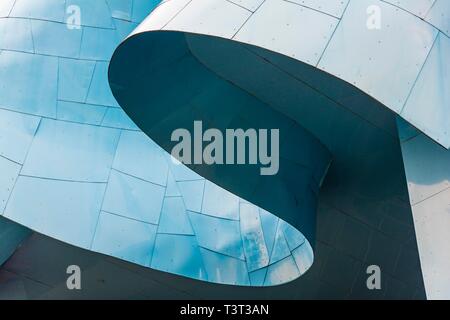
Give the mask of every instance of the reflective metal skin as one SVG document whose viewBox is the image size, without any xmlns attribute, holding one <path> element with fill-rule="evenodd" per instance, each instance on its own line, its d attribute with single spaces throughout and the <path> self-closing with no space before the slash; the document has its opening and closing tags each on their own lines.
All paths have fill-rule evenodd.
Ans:
<svg viewBox="0 0 450 320">
<path fill-rule="evenodd" d="M 293 280 L 305 272 L 313 263 L 313 251 L 310 243 L 301 233 L 286 222 L 208 181 L 174 160 L 135 126 L 112 96 L 107 79 L 108 62 L 115 48 L 159 2 L 143 0 L 103 1 L 17 0 L 0 1 L 0 214 L 31 229 L 76 246 L 116 257 L 151 268 L 209 282 L 250 286 L 273 286 Z M 78 10 L 81 26 L 73 25 Z M 314 230 L 315 223 L 313 219 L 308 230 Z M 322 173 L 317 172 L 319 181 Z"/>
<path fill-rule="evenodd" d="M 449 299 L 450 291 L 450 279 L 447 274 L 450 267 L 450 253 L 448 247 L 450 239 L 450 219 L 449 215 L 450 199 L 450 151 L 441 147 L 424 135 L 403 121 L 399 119 L 399 131 L 411 205 L 413 214 L 425 284 L 429 299 Z"/>
<path fill-rule="evenodd" d="M 380 133 L 372 133 L 373 127 L 390 135 L 397 135 L 394 113 L 399 115 L 445 148 L 450 148 L 449 86 L 450 82 L 448 66 L 450 5 L 446 0 L 412 1 L 286 1 L 279 0 L 239 1 L 209 0 L 205 1 L 169 0 L 162 3 L 128 38 L 117 50 L 110 67 L 110 82 L 115 95 L 129 114 L 147 134 L 168 150 L 167 133 L 162 128 L 183 126 L 182 119 L 193 117 L 209 119 L 215 114 L 210 110 L 202 108 L 176 119 L 158 103 L 165 97 L 178 107 L 177 112 L 182 112 L 186 97 L 176 100 L 168 98 L 173 88 L 157 67 L 180 65 L 170 70 L 185 77 L 185 83 L 202 81 L 201 68 L 193 68 L 188 62 L 190 55 L 213 73 L 256 97 L 280 113 L 293 119 L 319 139 L 332 153 L 336 163 L 354 163 L 358 153 L 376 157 L 373 151 L 376 147 L 368 142 L 384 145 L 385 155 L 379 159 L 388 172 L 387 158 L 391 160 L 389 143 Z M 443 230 L 435 235 L 438 244 L 428 242 L 429 237 L 416 219 L 416 228 L 429 298 L 448 298 L 450 285 L 438 279 L 450 265 L 448 255 L 444 253 L 449 233 Z M 342 132 L 357 123 L 345 112 L 354 114 L 363 119 L 363 130 L 360 125 L 356 130 L 361 136 L 352 140 L 355 154 L 347 154 L 341 137 L 329 136 L 330 129 L 322 126 L 328 120 L 323 114 L 335 114 L 334 123 Z M 207 171 L 200 167 L 192 167 L 201 174 L 248 199 L 250 193 L 236 181 L 225 181 L 224 177 L 231 173 L 219 168 Z M 412 187 L 408 163 L 412 157 L 403 153 L 412 200 L 418 196 Z M 447 169 L 435 173 L 437 180 L 445 182 L 448 173 Z M 437 207 L 442 215 L 447 204 L 441 199 Z M 378 19 L 380 26 L 370 26 L 371 19 Z M 184 85 L 185 90 L 200 91 L 194 86 Z M 431 188 L 442 192 L 442 182 Z M 156 102 L 149 99 L 157 92 L 160 97 Z M 337 166 L 339 171 L 348 173 L 345 167 Z M 443 218 L 434 218 L 435 223 L 442 223 Z M 321 97 L 334 101 L 325 103 Z M 439 258 L 430 259 L 435 252 Z M 266 208 L 271 203 L 259 204 Z M 298 105 L 299 101 L 310 103 Z M 362 143 L 370 145 L 365 149 Z"/>
<path fill-rule="evenodd" d="M 448 97 L 446 87 L 423 82 L 425 76 L 440 79 L 432 62 L 433 56 L 446 57 L 445 53 L 450 41 L 449 28 L 450 5 L 447 0 L 377 1 L 368 0 L 356 1 L 345 0 L 313 1 L 257 0 L 245 1 L 207 0 L 203 1 L 183 0 L 169 0 L 162 3 L 131 35 L 136 35 L 151 31 L 175 31 L 219 37 L 271 50 L 320 69 L 355 86 L 410 122 L 441 145 L 450 148 L 450 135 L 447 130 L 450 125 L 449 110 L 445 102 Z M 371 18 L 380 20 L 380 25 L 370 26 Z M 421 99 L 428 99 L 426 109 Z M 305 76 L 304 81 L 311 82 Z M 316 88 L 317 84 L 309 83 Z"/>
<path fill-rule="evenodd" d="M 182 69 L 189 64 L 178 64 L 182 74 L 169 78 L 167 72 L 140 74 L 146 85 L 156 85 L 137 95 L 123 96 L 120 107 L 109 90 L 107 69 L 114 50 L 160 1 L 142 0 L 0 0 L 0 214 L 34 230 L 75 245 L 152 268 L 210 282 L 257 286 L 268 286 L 288 282 L 303 274 L 313 263 L 312 245 L 321 256 L 315 269 L 301 278 L 314 287 L 347 290 L 367 294 L 365 264 L 380 264 L 389 289 L 398 287 L 420 292 L 419 272 L 405 273 L 414 259 L 415 237 L 395 231 L 409 228 L 408 210 L 403 207 L 403 164 L 399 156 L 396 114 L 400 115 L 443 146 L 450 148 L 448 106 L 448 67 L 449 5 L 447 0 L 370 1 L 360 0 L 297 1 L 271 0 L 167 0 L 150 15 L 117 51 L 109 75 L 119 74 L 129 67 L 142 72 L 142 59 L 130 59 L 134 54 L 154 57 L 144 67 L 163 65 L 183 50 L 210 71 L 199 74 L 203 79 L 224 78 L 257 99 L 250 102 L 246 119 L 257 122 L 255 109 L 268 105 L 259 120 L 285 129 L 290 120 L 296 125 L 281 141 L 290 148 L 284 156 L 305 166 L 305 171 L 284 162 L 281 182 L 253 195 L 246 187 L 254 183 L 246 167 L 242 181 L 224 171 L 209 171 L 201 167 L 193 168 L 203 176 L 173 162 L 163 149 L 147 137 L 147 133 L 166 149 L 167 130 L 175 123 L 165 123 L 149 133 L 145 121 L 161 121 L 160 117 L 133 118 L 146 133 L 142 132 L 121 108 L 131 115 L 141 108 L 152 108 L 164 102 L 146 95 L 166 81 L 185 80 L 192 87 L 160 93 L 174 99 L 197 84 L 191 77 L 202 68 Z M 437 267 L 443 273 L 448 265 L 446 229 L 430 236 L 427 221 L 415 219 L 428 297 L 449 297 L 448 285 L 432 274 Z M 367 30 L 367 8 L 373 4 L 382 9 L 382 29 Z M 445 199 L 438 198 L 430 229 L 445 222 Z M 333 159 L 319 202 L 318 236 L 315 232 L 315 214 L 319 189 L 331 155 Z M 121 76 L 110 78 L 113 91 L 119 98 Z M 200 108 L 195 116 L 217 120 L 208 108 Z M 235 104 L 223 99 L 227 107 L 241 107 L 243 95 L 235 95 Z M 270 208 L 301 231 L 260 208 Z M 446 180 L 446 165 L 437 175 L 436 181 Z M 81 13 L 81 29 L 75 26 L 77 7 Z M 407 159 L 404 153 L 408 179 L 412 181 Z M 193 124 L 189 115 L 180 127 Z M 150 99 L 140 106 L 132 99 Z M 295 219 L 310 219 L 303 226 Z M 362 283 L 363 288 L 352 287 L 350 283 Z M 446 189 L 436 182 L 436 192 Z M 289 189 L 302 201 L 295 202 Z M 229 88 L 216 81 L 219 90 Z M 418 203 L 414 212 L 422 212 Z M 231 116 L 241 110 L 231 109 Z"/>
</svg>

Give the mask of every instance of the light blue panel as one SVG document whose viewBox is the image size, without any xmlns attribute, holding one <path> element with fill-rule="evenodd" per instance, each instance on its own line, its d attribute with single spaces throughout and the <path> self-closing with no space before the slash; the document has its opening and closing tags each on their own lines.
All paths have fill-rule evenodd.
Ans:
<svg viewBox="0 0 450 320">
<path fill-rule="evenodd" d="M 201 208 L 203 199 L 203 193 L 205 184 L 205 180 L 197 180 L 195 181 L 185 181 L 177 183 L 180 191 L 183 197 L 187 210 L 198 212 L 201 212 Z"/>
<path fill-rule="evenodd" d="M 111 173 L 103 204 L 102 210 L 121 215 L 137 220 L 154 224 L 158 224 L 159 219 L 164 197 L 165 188 L 118 172 L 113 170 Z"/>
<path fill-rule="evenodd" d="M 65 0 L 48 0 L 43 3 L 42 1 L 30 0 L 16 0 L 12 11 L 10 15 L 12 17 L 31 18 L 36 19 L 47 20 L 51 21 L 64 22 L 65 10 Z"/>
<path fill-rule="evenodd" d="M 202 213 L 209 215 L 228 219 L 239 220 L 239 198 L 235 195 L 218 186 L 211 182 L 207 181 L 206 182 L 203 203 L 202 209 Z"/>
<path fill-rule="evenodd" d="M 47 119 L 43 119 L 35 137 L 22 170 L 22 174 L 26 175 L 56 179 L 95 182 L 107 182 L 109 173 L 113 159 L 119 135 L 119 131 L 114 129 L 103 128 L 95 126 L 64 122 Z"/>
<path fill-rule="evenodd" d="M 447 0 L 436 0 L 435 4 L 427 15 L 425 19 L 427 21 L 434 25 L 448 36 L 450 37 L 450 2 Z"/>
<path fill-rule="evenodd" d="M 429 10 L 433 5 L 433 3 L 437 0 L 383 0 L 386 2 L 390 3 L 403 9 L 409 12 L 422 18 L 426 15 Z"/>
<path fill-rule="evenodd" d="M 249 272 L 259 269 L 268 265 L 269 263 L 269 254 L 265 243 L 263 231 L 261 225 L 259 212 L 259 208 L 249 203 L 240 203 L 240 224 L 243 247 Z"/>
<path fill-rule="evenodd" d="M 263 286 L 267 272 L 267 269 L 269 268 L 265 268 L 252 272 L 249 273 L 250 281 L 251 285 L 254 286 Z"/>
<path fill-rule="evenodd" d="M 121 135 L 116 155 L 114 161 L 113 168 L 136 177 L 161 185 L 166 185 L 168 169 L 168 166 L 162 154 L 162 149 L 143 133 L 139 132 L 123 131 Z"/>
<path fill-rule="evenodd" d="M 14 4 L 15 0 L 2 0 L 0 3 L 0 17 L 7 17 L 12 8 Z"/>
<path fill-rule="evenodd" d="M 138 264 L 145 266 L 149 266 L 155 242 L 156 232 L 157 226 L 110 214 L 101 211 L 92 246 L 92 250 L 106 254 Z"/>
<path fill-rule="evenodd" d="M 17 19 L 9 18 L 7 19 L 0 19 L 0 48 L 6 50 L 12 50 L 28 52 L 34 53 L 33 38 L 31 31 L 31 24 L 29 20 L 23 19 Z"/>
<path fill-rule="evenodd" d="M 219 253 L 244 260 L 244 256 L 240 230 L 239 222 L 212 217 L 188 211 L 191 223 L 197 238 L 198 243 L 200 246 Z"/>
<path fill-rule="evenodd" d="M 127 20 L 129 21 L 131 20 L 131 16 L 133 4 L 133 1 L 113 0 L 106 0 L 108 5 L 111 10 L 112 17 L 123 20 Z"/>
<path fill-rule="evenodd" d="M 118 106 L 118 105 L 112 94 L 107 80 L 108 64 L 107 62 L 96 62 L 95 68 L 93 76 L 87 98 L 86 102 L 90 104 L 94 104 L 108 106 Z"/>
<path fill-rule="evenodd" d="M 449 148 L 450 146 L 450 63 L 445 61 L 450 55 L 450 39 L 440 32 L 440 34 L 417 81 L 401 115 L 403 117 L 417 127 L 426 134 L 433 137 L 440 143 Z"/>
<path fill-rule="evenodd" d="M 184 181 L 203 180 L 204 178 L 190 169 L 168 153 L 164 151 L 164 155 L 169 165 L 171 171 L 175 180 L 178 181 Z"/>
<path fill-rule="evenodd" d="M 0 109 L 0 155 L 19 163 L 23 163 L 30 145 L 32 141 L 37 128 L 39 124 L 40 118 L 36 117 Z"/>
<path fill-rule="evenodd" d="M 280 227 L 283 232 L 289 248 L 291 252 L 292 251 L 296 248 L 303 244 L 305 241 L 305 237 L 296 229 L 289 224 L 284 221 L 280 220 Z"/>
<path fill-rule="evenodd" d="M 0 79 L 8 79 L 8 81 L 2 81 L 0 88 L 0 106 L 13 110 L 19 111 L 35 115 L 41 115 L 51 117 L 56 117 L 57 76 L 58 64 L 58 58 L 17 52 L 2 51 L 0 54 Z"/>
<path fill-rule="evenodd" d="M 87 27 L 84 27 L 80 55 L 81 59 L 109 61 L 114 51 L 118 45 L 120 40 L 117 35 L 116 31 L 112 29 L 103 29 Z"/>
<path fill-rule="evenodd" d="M 59 61 L 58 95 L 58 99 L 79 102 L 85 102 L 86 100 L 90 84 L 92 79 L 95 66 L 95 62 L 91 61 L 61 58 Z"/>
<path fill-rule="evenodd" d="M 305 273 L 311 266 L 312 265 L 314 260 L 314 256 L 313 251 L 311 247 L 307 242 L 296 249 L 292 251 L 292 255 L 301 274 Z"/>
<path fill-rule="evenodd" d="M 31 234 L 31 230 L 28 229 L 5 218 L 0 217 L 0 267 L 8 259 L 27 237 Z"/>
<path fill-rule="evenodd" d="M 281 219 L 278 225 L 275 240 L 272 252 L 271 253 L 270 263 L 272 264 L 277 262 L 285 258 L 291 254 L 290 250 L 282 230 L 281 225 Z"/>
<path fill-rule="evenodd" d="M 341 78 L 363 90 L 394 111 L 400 112 L 419 73 L 437 35 L 437 30 L 425 22 L 407 12 L 396 9 L 389 4 L 376 0 L 360 0 L 350 2 L 342 20 L 337 29 L 319 64 L 320 68 Z M 381 29 L 368 29 L 367 24 L 368 19 L 367 8 L 372 5 L 380 6 L 381 13 Z"/>
<path fill-rule="evenodd" d="M 269 256 L 272 253 L 276 235 L 278 223 L 279 223 L 279 218 L 266 211 L 267 210 L 260 209 L 260 217 L 261 223 L 263 230 L 266 246 L 268 250 Z"/>
<path fill-rule="evenodd" d="M 132 130 L 139 130 L 137 126 L 134 123 L 128 116 L 121 108 L 108 108 L 102 123 L 102 126 L 118 128 Z"/>
<path fill-rule="evenodd" d="M 290 256 L 268 267 L 266 279 L 264 284 L 267 286 L 277 285 L 291 281 L 297 278 L 301 275 L 292 256 Z"/>
<path fill-rule="evenodd" d="M 34 47 L 37 54 L 61 56 L 62 57 L 78 57 L 80 49 L 80 45 L 83 31 L 80 29 L 68 29 L 66 25 L 58 23 L 38 20 L 32 20 L 31 23 L 33 34 Z"/>
<path fill-rule="evenodd" d="M 60 240 L 88 249 L 93 238 L 103 196 L 105 189 L 105 184 L 95 183 L 83 183 L 41 179 L 21 176 L 17 181 L 5 212 L 5 216 L 34 230 Z"/>
<path fill-rule="evenodd" d="M 141 21 L 148 16 L 151 11 L 162 1 L 160 0 L 133 0 L 133 2 L 132 21 L 139 22 Z"/>
<path fill-rule="evenodd" d="M 62 101 L 58 101 L 57 108 L 57 119 L 88 124 L 96 125 L 100 125 L 104 116 L 106 112 L 106 107 L 75 102 Z"/>
<path fill-rule="evenodd" d="M 219 283 L 227 284 L 250 285 L 250 282 L 245 262 L 241 260 L 230 257 L 217 253 L 201 248 L 201 251 L 203 259 L 208 276 L 208 280 L 212 282 Z"/>
<path fill-rule="evenodd" d="M 80 7 L 81 19 L 81 25 L 85 26 L 89 26 L 101 28 L 112 28 L 113 26 L 111 15 L 111 12 L 105 0 L 94 0 L 96 1 L 88 0 L 66 0 L 66 7 L 74 5 Z M 66 19 L 70 16 L 66 15 Z M 131 1 L 124 1 L 128 3 Z"/>
<path fill-rule="evenodd" d="M 169 168 L 167 183 L 166 190 L 166 194 L 164 194 L 168 197 L 176 197 L 180 196 L 181 198 L 181 192 L 180 194 L 178 186 L 177 184 L 170 169 Z"/>
<path fill-rule="evenodd" d="M 151 263 L 151 267 L 155 269 L 185 276 L 201 280 L 208 280 L 207 275 L 203 263 L 201 253 L 194 236 L 161 234 L 156 235 L 156 242 Z"/>
<path fill-rule="evenodd" d="M 116 27 L 116 30 L 118 38 L 122 41 L 123 40 L 132 33 L 132 31 L 139 25 L 136 23 L 134 23 L 122 20 L 116 19 L 114 19 L 114 23 Z"/>
<path fill-rule="evenodd" d="M 0 214 L 3 214 L 5 208 L 21 168 L 21 166 L 13 162 L 2 157 L 0 157 Z"/>
<path fill-rule="evenodd" d="M 179 234 L 190 235 L 194 235 L 189 219 L 187 215 L 184 203 L 182 197 L 165 197 L 163 207 L 161 213 L 161 218 L 159 224 L 158 233 Z"/>
<path fill-rule="evenodd" d="M 339 18 L 341 17 L 349 1 L 350 0 L 291 0 L 291 2 L 297 3 L 304 6 L 320 11 Z"/>
</svg>

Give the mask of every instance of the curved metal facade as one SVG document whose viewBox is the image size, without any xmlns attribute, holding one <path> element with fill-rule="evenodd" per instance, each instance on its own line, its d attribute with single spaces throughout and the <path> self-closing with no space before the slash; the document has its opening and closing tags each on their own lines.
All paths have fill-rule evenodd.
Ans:
<svg viewBox="0 0 450 320">
<path fill-rule="evenodd" d="M 289 0 L 171 0 L 161 1 L 141 0 L 2 0 L 0 10 L 0 214 L 27 227 L 74 245 L 148 267 L 209 282 L 250 286 L 268 286 L 286 283 L 304 274 L 313 262 L 316 227 L 315 217 L 321 184 L 333 158 L 327 196 L 345 189 L 350 196 L 341 202 L 357 211 L 365 210 L 374 201 L 394 201 L 388 195 L 401 189 L 402 169 L 397 152 L 399 131 L 426 286 L 430 298 L 448 297 L 450 285 L 439 277 L 450 264 L 446 249 L 447 233 L 444 227 L 436 234 L 429 229 L 449 225 L 445 217 L 448 182 L 447 158 L 449 145 L 450 65 L 449 1 L 443 0 L 386 1 L 376 0 Z M 279 176 L 263 178 L 247 167 L 185 167 L 170 157 L 169 133 L 175 128 L 191 126 L 199 118 L 212 127 L 281 128 L 283 145 Z M 430 172 L 417 164 L 436 147 L 441 152 L 425 167 L 434 168 L 432 181 L 420 178 Z M 408 125 L 397 127 L 396 116 L 402 117 L 431 139 L 419 147 L 415 145 L 423 137 Z M 382 229 L 388 219 L 367 222 L 373 235 Z M 355 230 L 345 224 L 341 238 Z M 363 262 L 371 260 L 369 248 Z M 431 209 L 434 215 L 422 216 Z M 351 271 L 359 264 L 351 262 Z"/>
<path fill-rule="evenodd" d="M 275 285 L 295 279 L 307 270 L 313 261 L 312 247 L 303 235 L 285 222 L 217 186 L 172 160 L 169 155 L 141 132 L 123 111 L 112 96 L 107 79 L 108 61 L 119 42 L 130 33 L 158 1 L 50 1 L 19 0 L 1 3 L 0 28 L 0 119 L 1 215 L 44 234 L 80 247 L 110 255 L 145 266 L 197 279 L 218 283 L 259 286 Z M 81 26 L 71 24 L 78 10 Z"/>
</svg>

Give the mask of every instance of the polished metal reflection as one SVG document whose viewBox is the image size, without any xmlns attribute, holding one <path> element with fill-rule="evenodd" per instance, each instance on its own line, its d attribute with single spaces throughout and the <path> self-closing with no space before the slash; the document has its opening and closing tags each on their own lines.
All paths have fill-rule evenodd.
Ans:
<svg viewBox="0 0 450 320">
<path fill-rule="evenodd" d="M 187 168 L 172 161 L 171 157 L 137 128 L 111 95 L 107 75 L 109 60 L 115 48 L 148 14 L 161 1 L 127 0 L 64 1 L 60 0 L 1 0 L 0 5 L 0 191 L 0 214 L 39 232 L 80 247 L 110 255 L 145 266 L 197 279 L 218 283 L 262 286 L 277 285 L 294 279 L 304 273 L 312 263 L 312 249 L 305 241 L 289 250 L 290 262 L 295 261 L 294 251 L 302 247 L 305 251 L 287 273 L 280 271 L 276 277 L 268 276 L 277 270 L 278 254 L 272 247 L 276 235 L 270 228 L 283 222 L 276 217 L 206 180 Z M 78 6 L 81 13 L 80 28 L 67 28 L 68 6 Z M 282 236 L 305 239 L 295 228 Z"/>
</svg>

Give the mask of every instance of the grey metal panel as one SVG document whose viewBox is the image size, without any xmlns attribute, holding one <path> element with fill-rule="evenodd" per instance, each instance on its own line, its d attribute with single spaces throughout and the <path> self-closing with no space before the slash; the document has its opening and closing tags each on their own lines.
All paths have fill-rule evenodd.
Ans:
<svg viewBox="0 0 450 320">
<path fill-rule="evenodd" d="M 5 1 L 0 2 L 0 17 L 7 17 L 9 14 L 15 2 L 15 0 L 3 0 Z"/>
<path fill-rule="evenodd" d="M 450 38 L 440 33 L 426 62 L 414 86 L 410 96 L 401 114 L 401 116 L 417 127 L 422 129 L 425 134 L 432 137 L 438 142 L 444 145 L 450 145 L 450 63 L 445 61 L 446 57 L 450 57 Z"/>
<path fill-rule="evenodd" d="M 282 1 L 265 1 L 248 22 L 246 22 L 233 39 L 243 42 L 260 46 L 266 48 L 270 47 L 272 50 L 314 65 L 319 61 L 322 53 L 331 37 L 338 22 L 338 19 L 322 14 L 310 9 L 296 5 L 290 2 Z M 255 32 L 255 30 L 266 30 L 263 32 Z M 313 24 L 315 28 L 310 28 Z M 272 27 L 267 28 L 268 24 Z M 282 19 L 284 23 L 280 23 Z M 169 23 L 168 27 L 172 27 Z"/>
<path fill-rule="evenodd" d="M 437 0 L 413 0 L 415 1 L 407 0 L 383 0 L 386 2 L 390 3 L 418 16 L 422 18 L 424 18 L 432 7 L 436 1 Z"/>
<path fill-rule="evenodd" d="M 425 19 L 427 21 L 435 26 L 449 37 L 450 37 L 450 3 L 445 0 L 436 0 L 433 6 L 428 13 Z"/>
<path fill-rule="evenodd" d="M 359 1 L 351 1 L 324 55 L 319 64 L 319 68 L 336 75 L 361 89 L 398 113 L 401 111 L 415 80 L 423 65 L 437 35 L 437 30 L 428 24 L 405 12 L 392 10 L 388 4 L 378 1 L 363 0 Z M 382 13 L 382 25 L 380 30 L 371 30 L 366 27 L 367 19 L 366 9 L 374 4 L 378 5 Z"/>
<path fill-rule="evenodd" d="M 339 18 L 341 17 L 344 11 L 350 0 L 292 0 L 292 2 L 323 12 L 333 16 Z"/>
</svg>

